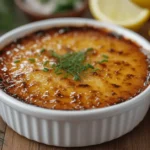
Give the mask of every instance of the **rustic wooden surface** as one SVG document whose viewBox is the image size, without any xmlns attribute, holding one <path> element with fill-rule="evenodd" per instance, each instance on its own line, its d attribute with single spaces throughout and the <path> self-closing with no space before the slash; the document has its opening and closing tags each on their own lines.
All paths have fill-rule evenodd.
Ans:
<svg viewBox="0 0 150 150">
<path fill-rule="evenodd" d="M 50 146 L 49 146 L 32 141 L 25 138 L 21 136 L 16 133 L 5 124 L 1 118 L 0 119 L 0 130 L 4 132 L 2 133 L 0 133 L 0 138 L 4 139 L 2 143 L 0 139 L 0 150 L 64 150 L 68 149 L 73 150 L 77 150 L 75 149 L 82 150 L 150 150 L 150 109 L 144 120 L 131 132 L 118 139 L 100 145 L 82 148 L 61 148 Z M 150 21 L 149 21 L 140 29 L 139 33 L 150 41 Z M 149 35 L 148 33 L 149 30 Z"/>
</svg>

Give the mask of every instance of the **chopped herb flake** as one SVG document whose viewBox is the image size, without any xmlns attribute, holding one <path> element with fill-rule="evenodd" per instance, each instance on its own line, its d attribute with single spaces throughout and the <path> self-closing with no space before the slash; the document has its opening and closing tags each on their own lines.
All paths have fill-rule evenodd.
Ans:
<svg viewBox="0 0 150 150">
<path fill-rule="evenodd" d="M 108 62 L 109 57 L 106 55 L 102 55 L 103 59 L 97 63 L 101 64 L 107 62 Z"/>
<path fill-rule="evenodd" d="M 42 64 L 45 66 L 50 62 L 48 61 L 46 61 Z"/>
<path fill-rule="evenodd" d="M 45 52 L 46 50 L 44 48 L 40 50 L 40 52 L 41 54 Z"/>
<path fill-rule="evenodd" d="M 15 60 L 14 63 L 20 63 L 20 60 Z"/>
<path fill-rule="evenodd" d="M 106 63 L 104 62 L 108 62 L 109 61 L 105 59 L 100 61 L 99 60 L 99 64 Z"/>
<path fill-rule="evenodd" d="M 93 48 L 89 48 L 85 51 L 90 52 L 88 51 L 93 51 Z"/>
<path fill-rule="evenodd" d="M 52 56 L 56 58 L 59 59 L 61 58 L 61 55 L 58 55 L 58 54 L 53 51 L 55 50 L 50 50 L 51 57 Z"/>
<path fill-rule="evenodd" d="M 95 68 L 91 71 L 94 72 L 96 72 L 100 70 L 99 68 Z"/>
<path fill-rule="evenodd" d="M 44 68 L 43 70 L 44 72 L 48 72 L 50 70 L 48 68 Z"/>
<path fill-rule="evenodd" d="M 35 60 L 36 59 L 32 58 L 27 59 L 32 63 L 36 62 L 35 61 Z"/>
<path fill-rule="evenodd" d="M 104 59 L 105 58 L 107 59 L 110 58 L 106 55 L 102 55 Z"/>
</svg>

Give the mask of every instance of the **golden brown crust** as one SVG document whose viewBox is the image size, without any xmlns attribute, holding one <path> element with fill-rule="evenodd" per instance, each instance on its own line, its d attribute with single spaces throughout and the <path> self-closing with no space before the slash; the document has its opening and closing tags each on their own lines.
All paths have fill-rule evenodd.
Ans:
<svg viewBox="0 0 150 150">
<path fill-rule="evenodd" d="M 33 104 L 45 108 L 63 110 L 76 110 L 98 108 L 109 106 L 128 100 L 135 96 L 145 89 L 144 84 L 146 80 L 148 72 L 148 65 L 147 58 L 141 51 L 139 46 L 129 40 L 125 39 L 121 36 L 109 32 L 104 29 L 98 29 L 90 27 L 70 27 L 68 28 L 54 28 L 44 31 L 37 32 L 11 43 L 2 50 L 0 56 L 0 77 L 2 80 L 2 88 L 9 94 L 27 103 Z M 94 49 L 91 54 L 87 56 L 86 61 L 94 66 L 94 67 L 100 69 L 94 72 L 90 69 L 82 73 L 80 81 L 74 81 L 71 77 L 65 78 L 61 75 L 56 75 L 51 65 L 56 62 L 56 59 L 49 54 L 49 50 L 53 49 L 57 54 L 64 54 L 71 51 L 80 51 L 90 47 Z M 101 60 L 103 55 L 107 55 L 109 57 L 108 62 L 100 64 L 96 62 Z M 46 68 L 50 68 L 48 72 L 43 72 L 44 64 L 47 60 Z M 44 52 L 40 50 L 44 48 Z M 35 62 L 32 61 L 33 57 Z M 19 62 L 15 62 L 17 59 Z"/>
</svg>

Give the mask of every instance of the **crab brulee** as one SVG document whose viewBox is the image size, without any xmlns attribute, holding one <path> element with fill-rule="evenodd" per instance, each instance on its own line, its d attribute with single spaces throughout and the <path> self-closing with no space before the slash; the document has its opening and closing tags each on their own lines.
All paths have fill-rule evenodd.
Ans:
<svg viewBox="0 0 150 150">
<path fill-rule="evenodd" d="M 96 28 L 88 26 L 78 27 L 69 26 L 67 27 L 57 27 L 33 33 L 15 41 L 1 49 L 0 56 L 0 88 L 13 97 L 21 101 L 44 108 L 62 110 L 79 110 L 99 108 L 110 106 L 129 100 L 139 94 L 147 87 L 148 69 L 148 59 L 137 44 L 115 33 L 102 28 Z"/>
</svg>

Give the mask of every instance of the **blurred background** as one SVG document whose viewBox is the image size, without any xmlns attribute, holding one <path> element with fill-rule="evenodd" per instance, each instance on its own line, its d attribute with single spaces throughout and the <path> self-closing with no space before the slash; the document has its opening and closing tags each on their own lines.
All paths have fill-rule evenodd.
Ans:
<svg viewBox="0 0 150 150">
<path fill-rule="evenodd" d="M 62 17 L 85 17 L 85 15 L 88 11 L 88 9 L 87 0 L 0 0 L 0 32 L 1 34 L 19 26 L 23 25 L 30 22 L 35 21 L 51 18 Z"/>
<path fill-rule="evenodd" d="M 0 0 L 0 32 L 1 34 L 12 29 L 17 27 L 18 26 L 28 23 L 29 21 L 21 11 L 19 11 L 19 10 L 15 4 L 14 0 Z"/>
<path fill-rule="evenodd" d="M 0 35 L 19 26 L 35 21 L 53 18 L 62 17 L 83 17 L 96 19 L 100 21 L 104 21 L 109 22 L 120 25 L 133 30 L 143 35 L 150 40 L 150 19 L 149 21 L 150 15 L 150 0 L 0 0 Z"/>
</svg>

